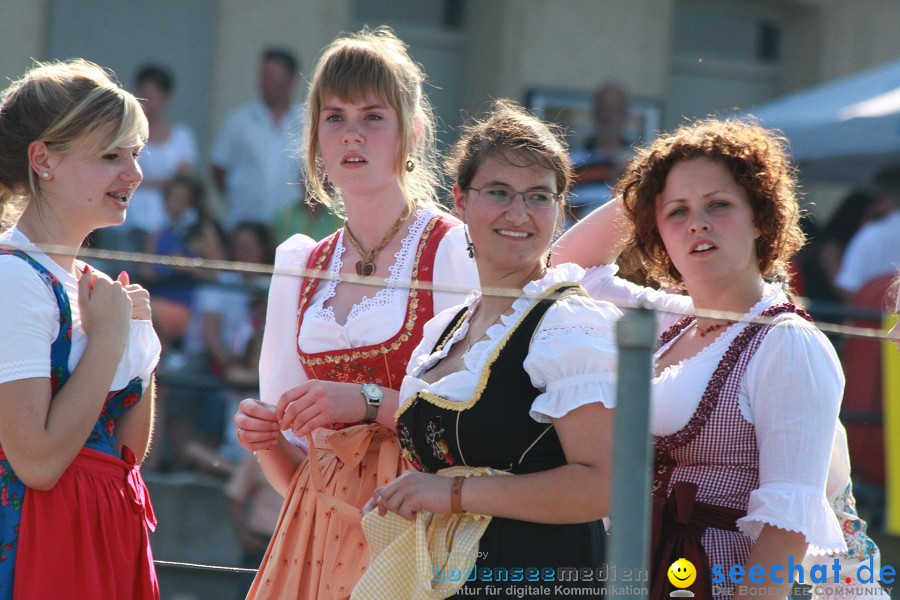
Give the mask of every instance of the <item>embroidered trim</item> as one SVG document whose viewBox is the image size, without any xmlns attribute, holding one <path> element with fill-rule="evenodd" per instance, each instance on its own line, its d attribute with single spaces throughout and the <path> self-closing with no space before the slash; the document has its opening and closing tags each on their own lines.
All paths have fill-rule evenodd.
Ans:
<svg viewBox="0 0 900 600">
<path fill-rule="evenodd" d="M 389 275 L 385 280 L 385 285 L 372 296 L 365 296 L 353 306 L 347 317 L 348 322 L 376 307 L 394 305 L 396 296 L 403 292 L 404 286 L 398 287 L 398 283 L 407 267 L 408 259 L 412 254 L 409 250 L 414 244 L 416 239 L 433 216 L 421 209 L 417 209 L 415 221 L 409 226 L 408 232 L 401 242 L 401 250 L 394 254 L 395 262 L 389 268 Z"/>
<path fill-rule="evenodd" d="M 447 466 L 455 466 L 455 461 L 450 451 L 449 446 L 443 436 L 445 429 L 443 425 L 443 419 L 442 415 L 436 415 L 427 426 L 425 438 L 430 447 L 434 458 L 442 462 Z"/>
<path fill-rule="evenodd" d="M 417 470 L 424 472 L 431 472 L 423 464 L 420 457 L 416 451 L 409 429 L 402 423 L 398 422 L 397 432 L 401 449 L 401 456 Z"/>
<path fill-rule="evenodd" d="M 564 326 L 557 326 L 546 328 L 539 328 L 533 339 L 539 342 L 543 342 L 552 340 L 558 337 L 567 337 L 575 333 L 586 336 L 599 338 L 604 341 L 615 342 L 614 330 L 608 327 L 598 327 L 587 324 L 572 324 Z"/>
<path fill-rule="evenodd" d="M 432 355 L 440 353 L 448 343 L 452 340 L 456 333 L 467 321 L 467 316 L 470 309 L 467 308 L 458 314 L 456 322 L 448 333 L 434 348 L 430 355 Z"/>
<path fill-rule="evenodd" d="M 680 430 L 667 436 L 656 437 L 654 441 L 655 455 L 655 480 L 653 486 L 654 493 L 668 486 L 665 481 L 673 463 L 669 453 L 674 449 L 684 446 L 696 437 L 706 424 L 718 402 L 721 391 L 743 352 L 756 334 L 765 326 L 760 324 L 750 324 L 732 341 L 713 373 L 697 408 L 688 423 Z M 762 312 L 760 316 L 773 317 L 786 313 L 795 313 L 809 321 L 813 321 L 809 314 L 790 303 L 770 307 Z M 660 345 L 664 345 L 676 337 L 694 320 L 694 316 L 687 316 L 677 322 L 667 331 L 660 336 Z"/>
<path fill-rule="evenodd" d="M 573 286 L 571 282 L 560 282 L 544 291 L 540 296 L 533 300 L 530 306 L 522 312 L 515 324 L 508 329 L 496 345 L 490 352 L 480 374 L 478 382 L 470 399 L 462 402 L 452 401 L 426 390 L 421 391 L 412 396 L 397 409 L 394 416 L 396 422 L 412 403 L 418 398 L 422 399 L 442 409 L 457 411 L 463 411 L 475 405 L 479 400 L 485 388 L 491 372 L 491 368 L 511 336 L 531 311 L 543 300 L 557 293 L 560 288 Z"/>
<path fill-rule="evenodd" d="M 813 556 L 827 556 L 834 557 L 841 556 L 845 554 L 844 548 L 830 544 L 825 544 L 814 539 L 805 528 L 801 528 L 790 525 L 778 519 L 759 516 L 743 517 L 737 521 L 738 530 L 745 535 L 752 538 L 757 535 L 764 525 L 769 525 L 787 531 L 803 534 L 807 541 L 808 546 L 807 550 L 807 554 Z M 759 525 L 759 527 L 754 527 L 750 525 Z"/>
<path fill-rule="evenodd" d="M 398 349 L 409 339 L 414 329 L 419 301 L 419 288 L 412 286 L 409 292 L 409 297 L 407 305 L 407 318 L 399 333 L 388 343 L 377 344 L 366 349 L 355 349 L 341 353 L 330 352 L 326 353 L 306 354 L 302 352 L 298 352 L 301 364 L 313 366 L 354 361 L 371 358 L 381 355 L 385 355 Z M 316 262 L 314 269 L 314 274 L 308 281 L 301 295 L 297 314 L 298 318 L 302 318 L 304 307 L 308 301 L 311 290 L 317 281 L 321 268 L 338 234 L 335 234 L 332 239 L 328 240 Z M 429 222 L 422 233 L 413 263 L 412 280 L 417 280 L 421 257 L 424 251 L 429 237 L 440 217 L 435 215 Z"/>
</svg>

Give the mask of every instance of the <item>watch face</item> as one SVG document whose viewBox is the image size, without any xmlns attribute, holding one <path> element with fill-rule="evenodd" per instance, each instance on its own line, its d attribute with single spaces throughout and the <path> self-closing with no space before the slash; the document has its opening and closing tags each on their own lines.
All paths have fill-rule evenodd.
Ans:
<svg viewBox="0 0 900 600">
<path fill-rule="evenodd" d="M 383 392 L 381 388 L 377 385 L 373 383 L 367 383 L 363 385 L 363 391 L 368 401 L 380 402 L 383 396 Z"/>
</svg>

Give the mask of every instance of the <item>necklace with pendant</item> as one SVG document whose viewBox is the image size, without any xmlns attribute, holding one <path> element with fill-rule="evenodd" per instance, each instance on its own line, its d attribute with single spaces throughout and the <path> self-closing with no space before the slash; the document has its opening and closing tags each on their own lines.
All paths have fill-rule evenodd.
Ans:
<svg viewBox="0 0 900 600">
<path fill-rule="evenodd" d="M 362 258 L 356 262 L 356 274 L 362 277 L 367 277 L 373 275 L 376 270 L 376 266 L 374 262 L 377 255 L 393 238 L 402 225 L 407 219 L 411 212 L 411 208 L 407 207 L 398 219 L 381 239 L 376 246 L 367 252 L 363 250 L 361 246 L 349 227 L 349 223 L 345 221 L 344 229 L 351 244 Z"/>
</svg>

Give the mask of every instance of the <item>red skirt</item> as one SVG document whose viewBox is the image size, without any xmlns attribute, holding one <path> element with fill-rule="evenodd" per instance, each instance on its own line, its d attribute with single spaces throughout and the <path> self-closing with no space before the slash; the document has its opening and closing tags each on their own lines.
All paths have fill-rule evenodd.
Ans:
<svg viewBox="0 0 900 600">
<path fill-rule="evenodd" d="M 147 530 L 155 529 L 156 522 L 146 486 L 141 476 L 132 451 L 124 446 L 121 459 L 93 449 L 83 448 L 50 491 L 27 490 L 23 504 L 14 581 L 14 599 L 59 598 L 93 600 L 100 598 L 112 600 L 154 600 L 159 598 L 159 590 Z"/>
</svg>

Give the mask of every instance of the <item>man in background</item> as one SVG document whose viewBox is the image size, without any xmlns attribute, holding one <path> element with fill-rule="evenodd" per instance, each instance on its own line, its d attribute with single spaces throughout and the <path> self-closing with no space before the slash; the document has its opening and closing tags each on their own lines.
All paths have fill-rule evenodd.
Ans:
<svg viewBox="0 0 900 600">
<path fill-rule="evenodd" d="M 301 106 L 293 101 L 293 91 L 297 80 L 299 64 L 293 53 L 281 48 L 268 48 L 262 54 L 259 71 L 260 99 L 235 109 L 228 115 L 213 148 L 211 161 L 213 181 L 226 200 L 224 223 L 229 230 L 238 222 L 249 220 L 266 222 L 271 225 L 278 210 L 290 204 L 303 193 L 296 150 L 299 140 L 303 116 Z"/>
<path fill-rule="evenodd" d="M 594 126 L 593 133 L 583 148 L 572 150 L 571 157 L 575 173 L 575 186 L 573 190 L 572 207 L 576 221 L 612 198 L 612 188 L 623 172 L 628 161 L 633 155 L 630 140 L 626 139 L 625 127 L 628 116 L 628 96 L 624 89 L 616 84 L 608 83 L 601 86 L 595 93 L 592 115 Z"/>
</svg>

